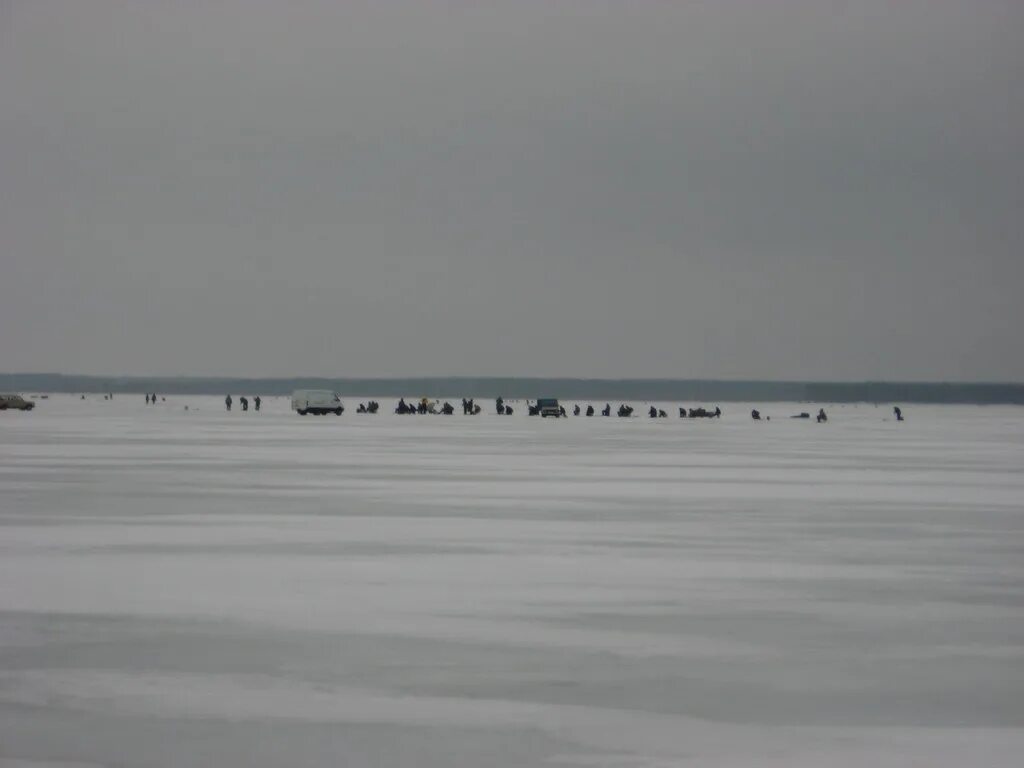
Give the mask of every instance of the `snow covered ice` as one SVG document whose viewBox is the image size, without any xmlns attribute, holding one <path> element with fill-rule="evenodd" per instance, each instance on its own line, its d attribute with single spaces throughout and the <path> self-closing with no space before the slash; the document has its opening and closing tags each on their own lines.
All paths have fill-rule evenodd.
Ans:
<svg viewBox="0 0 1024 768">
<path fill-rule="evenodd" d="M 1024 408 L 906 405 L 906 423 L 895 423 L 887 406 L 830 406 L 827 425 L 784 418 L 817 404 L 759 404 L 771 422 L 751 422 L 749 405 L 725 403 L 722 420 L 679 420 L 676 404 L 661 404 L 671 417 L 530 419 L 519 402 L 514 416 L 395 416 L 384 397 L 380 416 L 355 414 L 356 398 L 342 417 L 297 417 L 284 398 L 265 398 L 262 413 L 224 412 L 222 398 L 176 398 L 147 407 L 141 396 L 52 396 L 30 414 L 0 414 L 0 767 L 382 766 L 1016 766 L 1024 749 Z"/>
</svg>

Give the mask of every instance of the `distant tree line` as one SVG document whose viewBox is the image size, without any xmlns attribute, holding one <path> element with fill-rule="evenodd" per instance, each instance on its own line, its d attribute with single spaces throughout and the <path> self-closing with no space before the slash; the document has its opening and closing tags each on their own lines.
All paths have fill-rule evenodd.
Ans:
<svg viewBox="0 0 1024 768">
<path fill-rule="evenodd" d="M 329 389 L 347 396 L 409 396 L 435 398 L 467 395 L 479 398 L 538 398 L 639 400 L 648 401 L 736 401 L 751 402 L 796 401 L 846 403 L 860 402 L 871 403 L 1024 404 L 1024 383 L 853 382 L 745 381 L 734 380 L 606 379 L 478 377 L 385 378 L 250 378 L 87 376 L 40 373 L 0 374 L 0 391 L 25 392 L 107 393 L 218 394 L 233 392 L 261 393 L 265 396 L 290 394 L 294 389 Z"/>
</svg>

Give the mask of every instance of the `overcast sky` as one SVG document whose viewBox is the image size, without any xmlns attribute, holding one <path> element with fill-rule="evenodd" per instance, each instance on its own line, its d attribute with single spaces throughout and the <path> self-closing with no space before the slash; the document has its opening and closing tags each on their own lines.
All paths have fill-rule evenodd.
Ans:
<svg viewBox="0 0 1024 768">
<path fill-rule="evenodd" d="M 0 0 L 0 370 L 111 374 L 404 376 L 409 375 L 1024 380 L 1024 4 L 1018 0 L 711 1 L 395 2 Z"/>
</svg>

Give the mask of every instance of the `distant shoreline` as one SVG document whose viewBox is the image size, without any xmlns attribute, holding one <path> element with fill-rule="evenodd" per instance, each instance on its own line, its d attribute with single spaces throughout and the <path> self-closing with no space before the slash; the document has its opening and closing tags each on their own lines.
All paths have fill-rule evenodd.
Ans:
<svg viewBox="0 0 1024 768">
<path fill-rule="evenodd" d="M 71 393 L 89 393 L 234 394 L 286 395 L 297 389 L 332 389 L 344 396 L 421 397 L 525 398 L 556 397 L 565 399 L 678 401 L 683 402 L 772 402 L 993 404 L 1024 404 L 1024 383 L 852 382 L 777 381 L 693 379 L 601 379 L 493 377 L 295 378 L 96 376 L 38 373 L 0 374 L 0 391 Z"/>
</svg>

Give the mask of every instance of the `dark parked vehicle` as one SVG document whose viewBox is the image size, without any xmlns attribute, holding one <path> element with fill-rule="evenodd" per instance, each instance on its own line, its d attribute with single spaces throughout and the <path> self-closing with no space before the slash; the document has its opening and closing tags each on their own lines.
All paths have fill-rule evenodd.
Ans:
<svg viewBox="0 0 1024 768">
<path fill-rule="evenodd" d="M 536 406 L 540 416 L 545 417 L 551 416 L 556 418 L 563 414 L 557 399 L 538 399 Z"/>
<path fill-rule="evenodd" d="M 35 403 L 24 399 L 20 394 L 0 394 L 0 411 L 9 410 L 15 410 L 30 411 L 35 407 Z"/>
</svg>

